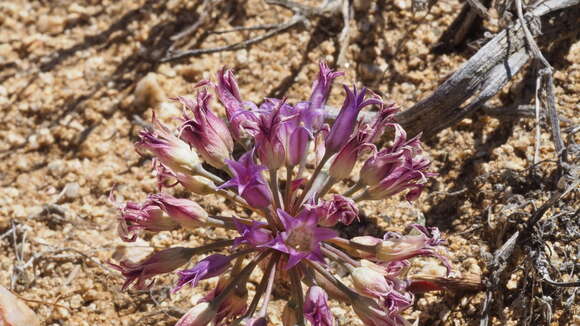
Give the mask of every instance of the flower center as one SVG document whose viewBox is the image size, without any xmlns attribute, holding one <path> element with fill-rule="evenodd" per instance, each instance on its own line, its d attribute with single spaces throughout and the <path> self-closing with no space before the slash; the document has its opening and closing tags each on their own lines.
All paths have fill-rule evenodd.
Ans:
<svg viewBox="0 0 580 326">
<path fill-rule="evenodd" d="M 298 251 L 304 252 L 311 251 L 311 243 L 312 235 L 311 231 L 303 227 L 299 227 L 289 232 L 289 234 L 286 240 L 286 244 L 291 247 Z"/>
</svg>

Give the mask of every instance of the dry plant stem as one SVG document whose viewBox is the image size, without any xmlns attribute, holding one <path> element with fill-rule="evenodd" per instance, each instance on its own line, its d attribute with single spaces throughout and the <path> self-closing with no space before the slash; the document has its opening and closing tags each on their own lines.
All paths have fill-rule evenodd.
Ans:
<svg viewBox="0 0 580 326">
<path fill-rule="evenodd" d="M 296 316 L 298 321 L 298 325 L 305 326 L 303 306 L 304 306 L 304 299 L 301 281 L 296 268 L 289 269 L 289 273 L 291 282 L 291 287 L 293 291 L 294 299 L 295 297 L 297 303 Z"/>
<path fill-rule="evenodd" d="M 202 13 L 199 18 L 194 24 L 187 28 L 183 31 L 171 37 L 171 41 L 176 41 L 181 39 L 194 33 L 199 27 L 207 22 L 209 17 L 208 12 L 212 9 L 211 7 L 216 3 L 221 1 L 219 0 L 205 0 L 201 6 L 200 12 Z M 170 49 L 173 49 L 173 44 L 172 46 Z"/>
<path fill-rule="evenodd" d="M 244 41 L 230 45 L 207 49 L 195 49 L 172 53 L 160 60 L 162 62 L 168 62 L 203 54 L 207 54 L 225 51 L 233 51 L 245 48 L 251 45 L 262 41 L 291 28 L 306 21 L 306 17 L 298 14 L 292 17 L 289 21 L 278 25 L 278 27 L 273 29 L 272 30 L 257 37 Z"/>
<path fill-rule="evenodd" d="M 490 269 L 492 270 L 487 287 L 486 295 L 482 309 L 482 317 L 480 321 L 480 326 L 487 326 L 489 323 L 489 316 L 491 305 L 493 301 L 493 291 L 498 285 L 500 280 L 501 274 L 506 267 L 506 263 L 512 254 L 516 245 L 520 233 L 516 231 L 494 254 L 493 260 L 490 265 Z"/>
<path fill-rule="evenodd" d="M 279 26 L 279 24 L 262 24 L 264 25 L 248 26 L 240 26 L 225 30 L 221 30 L 213 31 L 209 32 L 212 34 L 223 34 L 241 31 L 265 30 L 266 30 L 275 28 Z"/>
<path fill-rule="evenodd" d="M 339 37 L 340 48 L 336 64 L 340 67 L 344 66 L 346 62 L 346 55 L 347 51 L 350 41 L 350 34 L 351 30 L 350 25 L 353 13 L 353 9 L 350 1 L 346 0 L 342 0 L 342 4 L 341 8 L 343 20 L 344 25 Z"/>
<path fill-rule="evenodd" d="M 481 17 L 485 19 L 488 18 L 488 14 L 487 9 L 479 0 L 467 0 L 467 1 L 473 10 Z"/>
<path fill-rule="evenodd" d="M 530 56 L 525 50 L 525 37 L 522 24 L 518 21 L 498 34 L 486 44 L 432 94 L 412 107 L 397 114 L 397 119 L 407 131 L 409 136 L 413 136 L 424 130 L 424 137 L 429 137 L 461 120 L 481 107 L 485 102 L 499 91 L 522 67 L 529 60 Z M 578 5 L 580 0 L 548 0 L 535 6 L 530 14 L 540 17 L 554 11 Z M 468 105 L 462 108 L 461 104 L 472 97 L 474 97 Z"/>
</svg>

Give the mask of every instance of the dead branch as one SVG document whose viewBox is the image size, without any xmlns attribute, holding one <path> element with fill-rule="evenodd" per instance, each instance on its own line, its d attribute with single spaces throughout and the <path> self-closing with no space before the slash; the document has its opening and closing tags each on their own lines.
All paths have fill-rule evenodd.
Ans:
<svg viewBox="0 0 580 326">
<path fill-rule="evenodd" d="M 234 44 L 205 49 L 192 49 L 175 52 L 173 47 L 169 50 L 167 55 L 159 61 L 164 62 L 169 62 L 199 55 L 228 51 L 233 51 L 249 47 L 254 44 L 258 43 L 301 24 L 306 24 L 311 18 L 323 16 L 327 17 L 340 13 L 344 15 L 345 25 L 341 34 L 341 43 L 348 43 L 349 24 L 347 23 L 352 15 L 345 16 L 345 11 L 344 6 L 348 7 L 348 12 L 352 11 L 349 1 L 343 0 L 335 0 L 327 1 L 319 7 L 312 7 L 286 0 L 266 0 L 266 3 L 283 7 L 292 11 L 295 14 L 287 21 L 279 24 L 269 25 L 263 25 L 251 27 L 239 27 L 226 31 L 245 30 L 269 30 L 263 34 Z M 192 34 L 187 31 L 197 25 L 197 23 L 185 31 L 177 35 L 180 38 Z M 341 46 L 341 53 L 343 52 Z"/>
<path fill-rule="evenodd" d="M 520 20 L 516 22 L 498 34 L 484 46 L 430 96 L 397 115 L 397 119 L 408 131 L 410 135 L 415 135 L 422 131 L 427 138 L 452 125 L 479 109 L 486 101 L 497 93 L 531 58 L 530 53 L 525 49 L 526 39 Z M 536 6 L 530 13 L 536 17 L 542 17 L 552 12 L 579 5 L 580 0 L 548 0 Z M 574 11 L 570 11 L 573 18 L 580 22 L 580 15 L 574 15 Z M 472 99 L 468 104 L 462 107 L 463 102 Z M 561 26 L 562 30 L 566 30 L 566 26 Z"/>
</svg>

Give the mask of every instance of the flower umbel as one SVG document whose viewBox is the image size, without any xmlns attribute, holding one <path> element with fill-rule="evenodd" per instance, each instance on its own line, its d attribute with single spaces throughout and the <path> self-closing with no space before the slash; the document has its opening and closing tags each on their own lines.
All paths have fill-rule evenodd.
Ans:
<svg viewBox="0 0 580 326">
<path fill-rule="evenodd" d="M 342 75 L 322 63 L 309 100 L 293 104 L 287 99 L 267 99 L 260 104 L 244 101 L 232 71 L 224 69 L 218 72 L 216 84 L 206 81 L 199 83 L 196 98 L 180 97 L 174 98 L 186 109 L 181 126 L 173 130 L 154 119 L 154 130 L 142 131 L 136 146 L 139 153 L 154 156 L 154 165 L 160 191 L 177 187 L 195 194 L 198 201 L 174 197 L 164 192 L 149 195 L 143 203 L 128 202 L 118 206 L 121 212 L 119 232 L 124 241 L 133 241 L 144 232 L 162 232 L 183 229 L 200 231 L 207 226 L 218 227 L 233 231 L 236 235 L 194 248 L 176 247 L 158 251 L 140 263 L 125 261 L 111 265 L 125 276 L 124 290 L 132 284 L 139 289 L 152 285 L 147 281 L 160 274 L 173 272 L 190 261 L 194 255 L 207 254 L 195 264 L 177 272 L 178 279 L 173 292 L 196 286 L 204 280 L 219 277 L 217 285 L 178 321 L 177 325 L 267 325 L 269 303 L 275 286 L 281 282 L 290 289 L 290 297 L 281 317 L 285 325 L 334 326 L 335 321 L 329 306 L 332 299 L 349 303 L 365 325 L 409 325 L 400 313 L 413 304 L 413 280 L 406 280 L 411 258 L 422 256 L 437 257 L 450 270 L 438 229 L 413 224 L 414 233 L 404 235 L 389 231 L 381 238 L 363 235 L 345 239 L 334 228 L 337 224 L 349 225 L 359 221 L 359 202 L 370 200 L 379 200 L 402 193 L 408 201 L 418 198 L 429 178 L 436 174 L 429 170 L 430 161 L 422 155 L 419 136 L 410 139 L 393 118 L 397 108 L 364 89 L 344 87 L 346 98 L 335 121 L 330 123 L 324 106 L 330 94 L 334 80 Z M 240 208 L 241 216 L 212 215 L 204 209 L 201 197 L 209 194 L 223 197 Z M 212 98 L 207 87 L 212 87 L 225 110 L 227 119 L 223 120 L 211 110 Z M 262 275 L 252 299 L 248 298 L 247 282 L 257 269 Z M 350 273 L 353 287 L 348 287 L 337 276 L 333 266 L 344 266 Z M 357 118 L 364 107 L 374 107 L 379 112 L 369 124 Z M 394 131 L 394 137 L 389 147 L 376 144 L 386 129 Z M 358 174 L 358 179 L 350 189 L 342 191 L 340 184 L 351 179 L 352 174 Z M 206 171 L 201 162 L 213 166 Z M 303 294 L 304 283 L 310 289 Z"/>
</svg>

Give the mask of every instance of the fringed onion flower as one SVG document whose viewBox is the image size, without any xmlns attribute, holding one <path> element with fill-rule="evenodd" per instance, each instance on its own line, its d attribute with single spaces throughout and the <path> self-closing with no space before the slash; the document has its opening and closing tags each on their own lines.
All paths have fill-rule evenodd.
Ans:
<svg viewBox="0 0 580 326">
<path fill-rule="evenodd" d="M 281 318 L 285 325 L 331 326 L 337 324 L 329 306 L 333 299 L 349 303 L 365 325 L 408 325 L 401 313 L 412 305 L 414 297 L 406 277 L 411 258 L 430 255 L 439 259 L 449 268 L 438 229 L 414 225 L 415 233 L 404 235 L 388 231 L 381 239 L 364 234 L 350 239 L 344 238 L 333 228 L 338 224 L 348 225 L 359 221 L 358 203 L 367 200 L 379 200 L 402 193 L 409 202 L 419 196 L 427 180 L 435 174 L 429 170 L 430 161 L 422 155 L 419 137 L 409 139 L 403 129 L 393 118 L 397 108 L 387 104 L 366 89 L 344 87 L 346 97 L 339 114 L 333 122 L 326 113 L 325 105 L 335 79 L 342 76 L 322 63 L 309 100 L 292 105 L 288 99 L 267 99 L 261 104 L 244 101 L 232 71 L 225 69 L 218 72 L 216 84 L 206 81 L 198 83 L 198 96 L 174 98 L 185 108 L 181 126 L 173 131 L 154 118 L 154 130 L 143 131 L 136 145 L 139 153 L 152 155 L 160 190 L 178 186 L 197 195 L 198 202 L 161 193 L 151 195 L 142 203 L 117 204 L 121 212 L 119 231 L 123 240 L 132 241 L 145 232 L 161 232 L 183 228 L 189 230 L 215 226 L 231 230 L 232 239 L 222 239 L 197 248 L 176 247 L 160 251 L 140 263 L 125 261 L 112 265 L 127 278 L 123 288 L 135 283 L 138 288 L 150 286 L 148 280 L 160 274 L 176 271 L 178 279 L 173 292 L 196 286 L 203 280 L 219 277 L 218 285 L 181 318 L 176 325 L 267 325 L 268 307 L 274 286 L 284 284 L 290 288 L 291 295 Z M 203 209 L 202 196 L 222 196 L 250 213 L 244 216 L 211 215 Z M 224 106 L 226 119 L 222 121 L 214 111 L 209 87 L 213 88 L 220 103 Z M 256 270 L 263 275 L 252 298 L 248 297 L 247 282 Z M 350 271 L 350 287 L 336 277 L 332 267 L 339 265 Z M 359 112 L 367 106 L 377 109 L 376 119 L 367 122 L 358 119 Z M 382 148 L 377 144 L 386 130 L 393 130 L 394 137 L 390 145 Z M 340 184 L 351 180 L 354 174 L 359 177 L 348 190 Z M 186 266 L 193 258 L 197 263 Z"/>
</svg>

